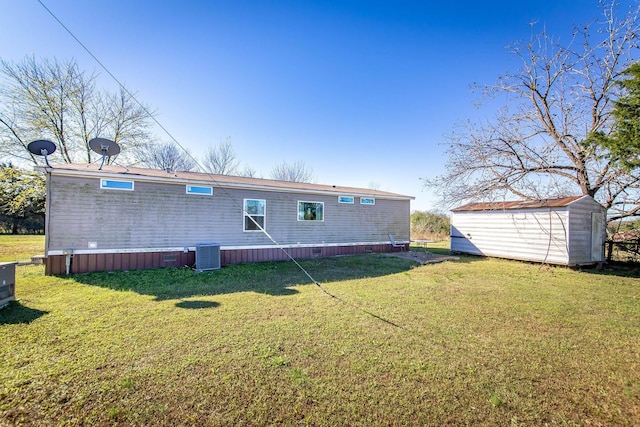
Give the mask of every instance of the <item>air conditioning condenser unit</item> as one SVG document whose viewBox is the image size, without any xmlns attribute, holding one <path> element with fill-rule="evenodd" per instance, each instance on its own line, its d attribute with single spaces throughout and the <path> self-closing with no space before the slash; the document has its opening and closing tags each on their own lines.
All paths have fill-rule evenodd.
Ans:
<svg viewBox="0 0 640 427">
<path fill-rule="evenodd" d="M 220 255 L 220 244 L 216 243 L 201 243 L 196 246 L 195 254 L 196 258 L 196 271 L 216 270 L 221 268 Z"/>
</svg>

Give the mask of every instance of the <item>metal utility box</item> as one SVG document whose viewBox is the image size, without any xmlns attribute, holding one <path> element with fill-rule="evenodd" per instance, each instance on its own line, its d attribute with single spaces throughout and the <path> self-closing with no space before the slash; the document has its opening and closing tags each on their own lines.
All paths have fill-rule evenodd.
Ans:
<svg viewBox="0 0 640 427">
<path fill-rule="evenodd" d="M 0 263 L 0 309 L 6 305 L 11 301 L 15 301 L 15 270 L 17 263 L 15 262 L 10 262 L 6 263 Z"/>
</svg>

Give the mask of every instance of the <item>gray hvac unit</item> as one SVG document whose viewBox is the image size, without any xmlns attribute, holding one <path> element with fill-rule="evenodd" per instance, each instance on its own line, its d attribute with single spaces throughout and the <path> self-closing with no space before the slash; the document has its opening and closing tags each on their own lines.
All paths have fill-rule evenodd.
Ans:
<svg viewBox="0 0 640 427">
<path fill-rule="evenodd" d="M 12 301 L 15 300 L 15 269 L 18 262 L 8 262 L 4 263 L 0 263 L 0 309 Z"/>
<path fill-rule="evenodd" d="M 220 245 L 217 243 L 201 243 L 196 246 L 195 254 L 196 256 L 196 271 L 203 271 L 220 269 L 221 265 L 220 258 Z"/>
</svg>

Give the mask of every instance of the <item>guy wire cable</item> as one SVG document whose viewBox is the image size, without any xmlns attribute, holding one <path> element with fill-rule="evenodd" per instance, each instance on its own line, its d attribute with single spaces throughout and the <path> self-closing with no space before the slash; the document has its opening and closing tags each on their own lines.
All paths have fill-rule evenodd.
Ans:
<svg viewBox="0 0 640 427">
<path fill-rule="evenodd" d="M 371 312 L 361 307 L 347 301 L 331 293 L 312 277 L 302 265 L 282 247 L 280 248 L 290 260 L 294 262 L 297 267 L 306 274 L 309 279 L 321 290 L 330 297 L 336 299 L 341 302 L 380 320 L 392 326 L 402 329 L 407 330 L 406 328 Z M 279 243 L 259 224 L 249 215 L 245 213 L 251 220 L 274 244 L 279 245 Z"/>
<path fill-rule="evenodd" d="M 255 220 L 252 216 L 248 214 L 244 208 L 227 190 L 222 184 L 215 179 L 214 175 L 203 168 L 199 161 L 193 157 L 165 127 L 160 122 L 124 85 L 92 52 L 88 47 L 84 45 L 66 25 L 44 4 L 42 0 L 36 0 L 52 17 L 96 62 L 117 84 L 152 120 L 164 133 L 194 161 L 197 166 L 207 174 L 214 184 L 237 206 L 241 208 L 244 216 L 249 217 L 252 222 L 276 245 L 284 252 L 289 259 L 293 261 L 298 268 L 320 289 L 329 296 L 339 301 L 394 327 L 406 330 L 406 328 L 345 300 L 329 292 L 281 245 L 261 226 Z"/>
</svg>

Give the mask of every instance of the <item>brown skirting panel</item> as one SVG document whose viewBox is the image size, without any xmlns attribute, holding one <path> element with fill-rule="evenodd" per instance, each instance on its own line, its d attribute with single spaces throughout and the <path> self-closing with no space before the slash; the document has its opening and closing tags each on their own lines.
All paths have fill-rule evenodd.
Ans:
<svg viewBox="0 0 640 427">
<path fill-rule="evenodd" d="M 70 273 L 75 274 L 96 271 L 137 270 L 165 267 L 181 267 L 186 266 L 193 267 L 195 263 L 195 252 L 191 251 L 187 252 L 180 251 L 178 252 L 146 252 L 124 253 L 75 254 L 71 258 Z M 287 254 L 296 259 L 314 258 L 344 255 L 391 252 L 395 249 L 389 244 L 379 244 L 375 245 L 302 247 L 287 248 L 286 252 L 278 248 L 220 250 L 221 266 L 244 263 L 290 260 Z M 66 273 L 66 255 L 53 255 L 46 258 L 45 275 L 61 275 Z"/>
<path fill-rule="evenodd" d="M 175 252 L 149 252 L 127 253 L 75 254 L 71 257 L 70 273 L 75 274 L 96 271 L 137 270 L 165 267 L 175 267 L 192 266 L 195 262 L 195 252 L 189 252 L 177 251 Z M 60 275 L 66 273 L 66 255 L 55 255 L 46 257 L 45 275 Z"/>
</svg>

